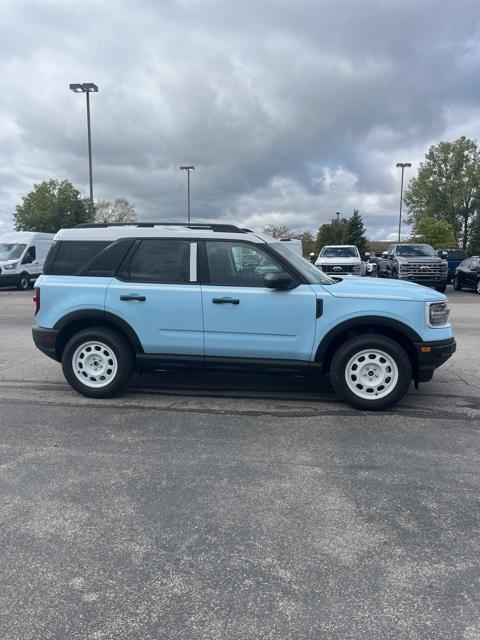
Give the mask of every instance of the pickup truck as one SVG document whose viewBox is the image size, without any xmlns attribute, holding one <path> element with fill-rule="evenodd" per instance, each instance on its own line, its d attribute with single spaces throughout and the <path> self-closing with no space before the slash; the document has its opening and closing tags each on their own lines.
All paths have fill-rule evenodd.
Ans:
<svg viewBox="0 0 480 640">
<path fill-rule="evenodd" d="M 378 276 L 385 278 L 392 278 L 409 281 L 433 288 L 440 292 L 445 292 L 448 279 L 448 264 L 446 260 L 439 257 L 431 246 L 424 244 L 399 244 L 391 244 L 387 252 L 383 253 L 379 263 Z"/>
</svg>

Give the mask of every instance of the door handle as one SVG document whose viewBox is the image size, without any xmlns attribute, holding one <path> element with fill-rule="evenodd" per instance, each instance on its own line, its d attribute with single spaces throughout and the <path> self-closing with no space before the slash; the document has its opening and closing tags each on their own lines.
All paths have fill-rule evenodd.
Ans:
<svg viewBox="0 0 480 640">
<path fill-rule="evenodd" d="M 213 297 L 212 302 L 216 304 L 231 304 L 238 305 L 240 302 L 240 300 L 229 297 L 224 297 L 222 298 L 214 298 Z"/>
<path fill-rule="evenodd" d="M 140 301 L 142 302 L 146 300 L 146 297 L 142 295 L 132 294 L 128 294 L 130 295 L 122 295 L 120 296 L 120 300 L 125 301 L 133 300 L 134 301 Z"/>
</svg>

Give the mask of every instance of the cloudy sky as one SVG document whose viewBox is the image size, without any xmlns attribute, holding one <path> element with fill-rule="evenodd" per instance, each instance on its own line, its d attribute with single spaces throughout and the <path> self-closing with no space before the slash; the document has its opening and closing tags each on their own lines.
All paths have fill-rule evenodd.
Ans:
<svg viewBox="0 0 480 640">
<path fill-rule="evenodd" d="M 14 206 L 35 183 L 49 178 L 69 179 L 87 196 L 88 178 L 84 97 L 68 91 L 69 82 L 96 82 L 100 91 L 92 97 L 92 116 L 95 198 L 124 197 L 134 203 L 140 220 L 185 220 L 186 211 L 186 177 L 178 165 L 192 163 L 192 217 L 197 220 L 229 220 L 261 230 L 268 223 L 282 223 L 299 230 L 314 230 L 338 211 L 346 215 L 359 207 L 371 238 L 388 239 L 397 226 L 400 177 L 395 162 L 412 161 L 411 176 L 431 143 L 464 135 L 480 139 L 480 3 L 476 0 L 342 0 L 4 0 L 0 1 L 0 230 L 11 229 Z"/>
</svg>

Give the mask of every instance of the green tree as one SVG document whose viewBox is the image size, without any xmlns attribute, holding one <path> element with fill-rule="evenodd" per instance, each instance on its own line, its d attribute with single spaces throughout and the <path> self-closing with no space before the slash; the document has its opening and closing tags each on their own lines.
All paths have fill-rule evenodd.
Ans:
<svg viewBox="0 0 480 640">
<path fill-rule="evenodd" d="M 412 238 L 415 242 L 421 242 L 430 245 L 436 249 L 445 248 L 452 248 L 456 246 L 454 235 L 451 226 L 445 220 L 441 220 L 430 217 L 423 217 L 415 223 Z"/>
<path fill-rule="evenodd" d="M 344 244 L 344 240 L 347 226 L 347 220 L 344 218 L 340 220 L 333 220 L 329 223 L 322 224 L 317 232 L 316 243 L 316 252 L 318 253 L 324 245 L 329 245 Z"/>
<path fill-rule="evenodd" d="M 88 201 L 82 198 L 79 191 L 68 181 L 49 180 L 34 185 L 34 189 L 22 198 L 21 204 L 17 205 L 14 217 L 16 230 L 24 230 L 49 233 L 56 233 L 59 229 L 72 227 L 78 224 L 91 222 L 92 218 L 88 205 Z"/>
<path fill-rule="evenodd" d="M 95 222 L 100 223 L 130 223 L 138 221 L 134 205 L 130 204 L 126 199 L 118 198 L 113 201 L 99 200 L 95 205 Z"/>
<path fill-rule="evenodd" d="M 352 216 L 347 221 L 343 243 L 357 246 L 360 253 L 363 256 L 368 247 L 368 240 L 366 236 L 364 223 L 358 209 L 354 209 Z"/>
<path fill-rule="evenodd" d="M 455 243 L 465 249 L 469 243 L 471 225 L 477 213 L 480 193 L 480 151 L 476 142 L 462 136 L 453 142 L 442 142 L 430 148 L 420 166 L 417 177 L 411 179 L 403 198 L 409 213 L 408 223 L 415 225 L 423 218 L 432 218 L 447 222 L 453 232 Z"/>
<path fill-rule="evenodd" d="M 468 247 L 468 251 L 469 255 L 480 255 L 480 213 L 476 218 L 471 225 L 471 232 Z"/>
<path fill-rule="evenodd" d="M 285 225 L 280 225 L 270 224 L 264 227 L 264 234 L 265 234 L 278 239 L 283 238 L 294 238 L 294 233 L 289 227 Z"/>
</svg>

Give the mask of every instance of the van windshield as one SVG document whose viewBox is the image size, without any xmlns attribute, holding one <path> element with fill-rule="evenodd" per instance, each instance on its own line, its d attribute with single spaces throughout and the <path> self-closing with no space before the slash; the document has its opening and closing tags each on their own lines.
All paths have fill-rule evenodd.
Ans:
<svg viewBox="0 0 480 640">
<path fill-rule="evenodd" d="M 14 260 L 20 258 L 23 252 L 26 247 L 26 244 L 20 244 L 0 243 L 0 260 L 4 261 L 9 260 Z"/>
<path fill-rule="evenodd" d="M 290 249 L 286 243 L 282 242 L 272 243 L 269 245 L 281 255 L 285 258 L 302 274 L 309 284 L 321 284 L 326 285 L 333 284 L 336 282 L 330 278 L 302 256 L 298 254 L 295 250 Z"/>
</svg>

